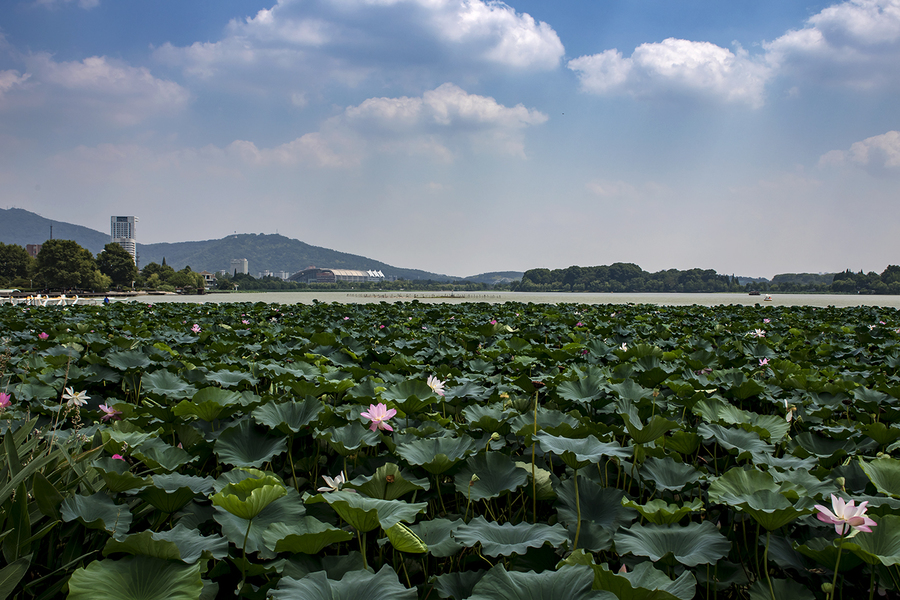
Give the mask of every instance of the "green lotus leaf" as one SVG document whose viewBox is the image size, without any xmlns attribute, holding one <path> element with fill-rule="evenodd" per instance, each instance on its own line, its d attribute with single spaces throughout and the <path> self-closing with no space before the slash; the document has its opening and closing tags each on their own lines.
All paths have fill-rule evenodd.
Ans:
<svg viewBox="0 0 900 600">
<path fill-rule="evenodd" d="M 624 422 L 629 435 L 635 444 L 645 444 L 654 441 L 664 435 L 667 431 L 679 427 L 679 424 L 663 417 L 659 415 L 654 415 L 646 424 L 642 424 L 635 411 L 633 416 L 626 412 L 621 413 Z"/>
<path fill-rule="evenodd" d="M 639 404 L 644 398 L 649 399 L 653 397 L 653 390 L 642 386 L 630 379 L 627 379 L 621 383 L 613 384 L 609 385 L 609 389 L 613 391 L 618 395 L 620 399 L 628 401 L 635 404 Z"/>
<path fill-rule="evenodd" d="M 246 419 L 224 430 L 217 438 L 214 447 L 214 451 L 220 462 L 238 467 L 253 467 L 258 468 L 271 461 L 274 456 L 284 453 L 287 449 L 287 439 L 282 437 L 274 437 L 261 432 L 254 427 L 251 421 Z"/>
<path fill-rule="evenodd" d="M 306 516 L 293 523 L 276 522 L 271 524 L 263 534 L 263 540 L 268 548 L 277 552 L 285 552 L 311 554 L 315 555 L 331 544 L 352 540 L 354 536 L 350 532 L 339 529 L 310 516 Z"/>
<path fill-rule="evenodd" d="M 499 452 L 491 452 L 476 455 L 467 459 L 466 464 L 456 475 L 454 479 L 456 490 L 468 500 L 475 502 L 486 499 L 498 497 L 502 494 L 513 491 L 525 484 L 527 480 L 527 474 L 523 469 L 519 469 L 510 457 Z"/>
<path fill-rule="evenodd" d="M 609 487 L 605 487 L 585 477 L 578 477 L 579 500 L 581 507 L 581 518 L 583 522 L 593 522 L 612 533 L 621 527 L 629 525 L 634 519 L 636 515 L 632 510 L 623 506 L 624 491 Z M 561 522 L 570 524 L 574 532 L 574 527 L 577 523 L 577 511 L 575 493 L 574 479 L 566 479 L 560 486 L 558 491 L 559 495 L 555 505 Z"/>
<path fill-rule="evenodd" d="M 604 456 L 611 457 L 627 458 L 633 451 L 629 448 L 624 448 L 614 442 L 602 443 L 592 435 L 579 439 L 553 436 L 545 432 L 539 432 L 536 437 L 543 450 L 559 455 L 568 466 L 574 469 L 582 468 L 592 463 L 598 463 Z"/>
<path fill-rule="evenodd" d="M 465 524 L 461 518 L 453 521 L 445 519 L 424 520 L 409 527 L 423 542 L 427 544 L 429 553 L 434 556 L 440 558 L 452 556 L 464 547 L 462 544 L 458 543 L 452 535 L 460 525 Z"/>
<path fill-rule="evenodd" d="M 213 490 L 213 478 L 195 477 L 175 473 L 168 475 L 153 475 L 151 486 L 144 489 L 138 494 L 156 508 L 167 513 L 173 513 L 181 509 L 198 494 L 209 495 Z"/>
<path fill-rule="evenodd" d="M 534 476 L 537 484 L 533 486 L 529 481 L 526 485 L 525 490 L 530 495 L 536 495 L 538 500 L 556 500 L 557 494 L 553 486 L 553 480 L 551 471 L 534 466 Z M 532 473 L 532 467 L 531 463 L 516 461 L 515 465 L 526 472 L 526 476 L 530 481 Z"/>
<path fill-rule="evenodd" d="M 127 505 L 118 505 L 102 491 L 89 496 L 75 495 L 65 499 L 61 506 L 61 515 L 64 522 L 69 522 L 77 519 L 90 529 L 99 529 L 108 531 L 117 539 L 121 538 L 127 533 L 133 518 Z"/>
<path fill-rule="evenodd" d="M 386 401 L 392 401 L 407 414 L 413 414 L 419 411 L 426 406 L 439 400 L 440 398 L 427 384 L 425 380 L 416 379 L 403 381 L 398 384 L 388 386 L 386 390 L 381 394 L 382 399 Z"/>
<path fill-rule="evenodd" d="M 108 490 L 115 493 L 119 493 L 135 489 L 139 489 L 151 485 L 152 481 L 150 477 L 144 478 L 135 475 L 127 470 L 129 466 L 128 462 L 124 460 L 107 458 L 102 458 L 95 461 L 93 465 L 104 481 Z"/>
<path fill-rule="evenodd" d="M 850 439 L 843 440 L 818 436 L 810 432 L 804 432 L 794 436 L 795 441 L 800 445 L 800 447 L 811 455 L 816 457 L 822 462 L 833 464 L 840 461 L 844 456 L 855 453 L 857 449 L 857 443 Z"/>
<path fill-rule="evenodd" d="M 321 431 L 317 430 L 315 434 L 316 439 L 321 439 L 326 441 L 333 450 L 342 456 L 346 456 L 362 447 L 370 447 L 377 446 L 381 440 L 379 433 L 363 426 L 359 421 L 353 421 L 341 427 L 334 427 Z"/>
<path fill-rule="evenodd" d="M 865 562 L 871 565 L 882 564 L 889 567 L 900 563 L 900 515 L 886 515 L 877 519 L 877 526 L 872 527 L 872 533 L 862 532 L 850 540 L 844 541 L 844 548 L 848 549 L 858 556 Z"/>
<path fill-rule="evenodd" d="M 196 392 L 196 388 L 190 385 L 172 373 L 164 369 L 160 369 L 151 373 L 143 373 L 141 380 L 141 387 L 142 391 L 173 400 L 189 398 Z"/>
<path fill-rule="evenodd" d="M 241 405 L 243 399 L 240 393 L 215 387 L 207 387 L 195 392 L 190 401 L 184 400 L 174 407 L 173 412 L 176 416 L 195 416 L 207 422 L 211 422 L 229 415 Z"/>
<path fill-rule="evenodd" d="M 167 444 L 157 437 L 146 442 L 133 452 L 133 456 L 141 460 L 148 467 L 155 472 L 171 472 L 179 469 L 185 465 L 199 460 L 198 456 L 193 456 L 183 449 Z"/>
<path fill-rule="evenodd" d="M 197 530 L 191 529 L 179 524 L 169 531 L 155 533 L 149 530 L 130 535 L 120 540 L 110 539 L 103 550 L 104 556 L 119 553 L 148 556 L 161 559 L 182 561 L 189 564 L 197 562 L 201 557 L 221 559 L 228 554 L 228 541 L 218 535 L 204 536 Z"/>
<path fill-rule="evenodd" d="M 466 599 L 472 595 L 472 590 L 477 583 L 485 574 L 487 570 L 477 570 L 475 571 L 464 571 L 447 573 L 433 577 L 434 588 L 437 592 L 440 598 Z"/>
<path fill-rule="evenodd" d="M 102 430 L 101 435 L 104 444 L 104 448 L 111 454 L 122 454 L 125 448 L 132 450 L 138 447 L 149 439 L 158 437 L 159 431 L 144 432 L 138 431 L 122 431 L 111 427 Z"/>
<path fill-rule="evenodd" d="M 739 511 L 747 513 L 760 525 L 768 531 L 774 531 L 803 515 L 811 513 L 811 508 L 800 508 L 801 504 L 809 499 L 804 496 L 796 507 L 782 494 L 766 489 L 760 489 L 744 497 L 745 501 L 734 505 Z"/>
<path fill-rule="evenodd" d="M 294 488 L 288 488 L 286 495 L 276 500 L 267 506 L 251 520 L 246 519 L 233 515 L 221 507 L 215 506 L 216 513 L 214 517 L 215 521 L 221 525 L 223 535 L 233 544 L 239 548 L 243 547 L 246 534 L 246 549 L 248 553 L 258 553 L 261 559 L 271 559 L 275 557 L 275 552 L 266 546 L 264 536 L 269 526 L 275 523 L 294 523 L 299 521 L 305 514 L 306 509 L 298 494 Z"/>
<path fill-rule="evenodd" d="M 514 554 L 522 555 L 526 553 L 529 548 L 538 548 L 548 543 L 555 548 L 559 548 L 568 541 L 569 537 L 565 528 L 558 524 L 552 526 L 540 523 L 534 524 L 522 523 L 515 525 L 508 523 L 501 524 L 486 521 L 483 517 L 479 516 L 472 520 L 468 524 L 460 525 L 452 535 L 460 543 L 467 547 L 473 547 L 480 542 L 484 554 L 491 556 L 510 556 Z"/>
<path fill-rule="evenodd" d="M 653 562 L 662 561 L 671 567 L 677 562 L 689 567 L 694 567 L 700 564 L 712 564 L 727 555 L 732 545 L 716 528 L 709 520 L 701 523 L 691 523 L 683 527 L 675 525 L 646 525 L 634 524 L 630 528 L 619 530 L 615 536 L 616 551 L 621 554 L 629 553 L 650 558 Z"/>
<path fill-rule="evenodd" d="M 408 589 L 401 585 L 394 570 L 387 564 L 376 573 L 360 570 L 347 572 L 339 581 L 330 580 L 324 572 L 315 572 L 299 580 L 283 576 L 275 589 L 270 592 L 275 599 L 293 600 L 299 598 L 306 600 L 367 600 L 375 597 L 381 600 L 415 600 L 418 596 L 415 589 Z"/>
<path fill-rule="evenodd" d="M 117 351 L 108 353 L 105 357 L 107 364 L 117 369 L 122 371 L 142 369 L 150 365 L 151 361 L 145 353 L 131 350 Z"/>
<path fill-rule="evenodd" d="M 362 532 L 367 532 L 379 526 L 386 529 L 401 521 L 414 522 L 417 514 L 424 512 L 427 508 L 427 503 L 409 503 L 399 500 L 382 500 L 368 497 L 346 491 L 336 491 L 317 495 L 307 500 L 307 503 L 313 503 L 326 502 L 337 512 L 339 516 L 356 529 Z"/>
<path fill-rule="evenodd" d="M 730 390 L 734 397 L 740 400 L 745 400 L 749 397 L 758 395 L 766 389 L 755 380 L 749 377 L 743 372 L 737 369 L 732 370 L 715 372 L 716 380 L 720 387 Z"/>
<path fill-rule="evenodd" d="M 813 475 L 807 469 L 797 468 L 792 470 L 780 471 L 777 469 L 770 469 L 768 472 L 772 475 L 775 482 L 799 488 L 802 487 L 810 497 L 828 497 L 831 493 L 836 493 L 838 489 L 835 483 L 831 478 L 823 482 Z"/>
<path fill-rule="evenodd" d="M 399 522 L 385 530 L 387 538 L 395 549 L 402 552 L 417 554 L 423 554 L 428 552 L 428 547 L 426 543 L 405 524 Z"/>
<path fill-rule="evenodd" d="M 670 457 L 659 458 L 649 457 L 644 462 L 640 470 L 641 477 L 646 482 L 653 483 L 657 490 L 680 491 L 690 485 L 695 484 L 700 478 L 702 473 L 691 465 L 679 462 Z"/>
<path fill-rule="evenodd" d="M 539 431 L 545 431 L 554 435 L 564 435 L 579 426 L 579 422 L 571 416 L 559 411 L 538 407 L 537 416 L 537 425 Z M 510 420 L 511 431 L 518 435 L 529 436 L 534 433 L 534 413 L 532 409 L 526 414 L 519 415 Z"/>
<path fill-rule="evenodd" d="M 486 406 L 478 405 L 473 405 L 463 409 L 463 415 L 470 429 L 481 429 L 488 433 L 491 433 L 503 431 L 508 432 L 508 418 L 512 415 L 510 411 L 504 410 L 501 404 L 494 404 Z"/>
<path fill-rule="evenodd" d="M 200 563 L 190 565 L 144 556 L 136 556 L 117 560 L 107 559 L 90 563 L 87 567 L 76 569 L 68 582 L 70 600 L 195 600 L 200 597 L 203 587 L 200 575 Z"/>
<path fill-rule="evenodd" d="M 222 370 L 213 372 L 206 373 L 206 379 L 211 382 L 217 383 L 224 388 L 236 387 L 245 382 L 251 386 L 255 386 L 259 380 L 248 373 L 239 372 L 237 371 Z"/>
<path fill-rule="evenodd" d="M 362 554 L 357 551 L 352 551 L 346 555 L 316 555 L 301 554 L 293 556 L 283 563 L 282 575 L 296 579 L 301 579 L 312 573 L 323 572 L 330 580 L 339 580 L 349 572 L 366 570 Z"/>
<path fill-rule="evenodd" d="M 703 505 L 701 500 L 695 499 L 689 504 L 682 505 L 668 504 L 665 500 L 659 499 L 653 500 L 643 505 L 638 504 L 623 497 L 622 504 L 627 507 L 636 510 L 640 515 L 651 523 L 659 525 L 672 524 L 677 523 L 686 516 L 694 512 L 702 511 Z"/>
<path fill-rule="evenodd" d="M 697 433 L 707 439 L 715 439 L 718 444 L 727 450 L 736 450 L 738 460 L 750 457 L 754 458 L 774 453 L 774 446 L 763 442 L 757 433 L 741 429 L 727 428 L 714 424 L 701 423 L 697 429 Z"/>
<path fill-rule="evenodd" d="M 276 500 L 286 495 L 287 491 L 283 483 L 277 478 L 273 476 L 260 474 L 260 476 L 247 478 L 237 483 L 227 485 L 219 492 L 210 497 L 213 504 L 242 519 L 250 520 L 257 516 L 264 508 Z"/>
<path fill-rule="evenodd" d="M 858 463 L 869 479 L 879 492 L 895 498 L 900 498 L 900 460 L 885 456 L 866 463 L 861 456 Z"/>
<path fill-rule="evenodd" d="M 300 432 L 302 428 L 307 427 L 316 421 L 324 406 L 321 401 L 314 397 L 308 396 L 301 402 L 292 401 L 279 403 L 270 402 L 258 408 L 252 412 L 253 418 L 259 423 L 273 429 L 277 429 L 286 435 Z"/>
<path fill-rule="evenodd" d="M 784 579 L 771 578 L 772 590 L 770 590 L 768 584 L 764 579 L 760 579 L 754 582 L 748 590 L 750 600 L 772 600 L 772 592 L 774 592 L 775 599 L 808 600 L 814 600 L 815 596 L 808 587 L 796 581 Z"/>
<path fill-rule="evenodd" d="M 809 539 L 805 544 L 797 545 L 793 548 L 798 552 L 814 560 L 824 567 L 833 571 L 835 566 L 838 554 L 838 548 L 832 539 L 820 538 Z M 839 572 L 846 572 L 854 569 L 863 563 L 862 559 L 855 553 L 846 552 L 842 552 L 839 568 Z"/>
<path fill-rule="evenodd" d="M 590 405 L 595 400 L 606 394 L 606 381 L 597 375 L 593 375 L 578 379 L 574 381 L 566 381 L 558 385 L 556 389 L 557 394 L 562 398 L 576 403 Z"/>
<path fill-rule="evenodd" d="M 463 435 L 459 437 L 426 438 L 403 444 L 397 446 L 396 452 L 404 459 L 411 464 L 421 466 L 430 473 L 437 475 L 449 470 L 464 458 L 476 452 L 475 442 L 471 437 Z"/>
<path fill-rule="evenodd" d="M 426 490 L 430 489 L 430 483 L 427 479 L 417 478 L 410 474 L 402 472 L 400 468 L 394 463 L 386 463 L 377 469 L 373 476 L 360 476 L 353 479 L 348 485 L 369 497 L 387 500 L 395 500 L 410 492 L 418 490 Z"/>
<path fill-rule="evenodd" d="M 709 486 L 709 499 L 711 503 L 724 504 L 735 506 L 748 502 L 750 497 L 756 492 L 766 490 L 783 495 L 786 499 L 797 500 L 803 490 L 788 481 L 777 484 L 772 475 L 767 472 L 739 467 L 735 467 L 714 480 Z"/>
<path fill-rule="evenodd" d="M 664 573 L 655 568 L 649 561 L 637 564 L 632 571 L 623 573 L 614 573 L 605 565 L 590 565 L 594 572 L 594 587 L 612 592 L 618 598 L 626 598 L 630 600 L 692 600 L 695 594 L 696 586 L 696 580 L 693 574 L 688 571 L 683 572 L 677 579 L 672 580 Z"/>
<path fill-rule="evenodd" d="M 486 573 L 475 585 L 468 600 L 553 600 L 563 598 L 570 600 L 616 600 L 612 592 L 593 590 L 593 571 L 588 567 L 581 565 L 562 568 L 558 571 L 528 572 L 507 572 L 501 564 L 497 564 Z"/>
</svg>

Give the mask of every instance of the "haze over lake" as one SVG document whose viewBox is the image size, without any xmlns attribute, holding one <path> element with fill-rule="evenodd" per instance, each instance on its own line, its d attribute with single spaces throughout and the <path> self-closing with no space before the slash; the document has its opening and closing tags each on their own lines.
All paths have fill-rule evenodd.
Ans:
<svg viewBox="0 0 900 600">
<path fill-rule="evenodd" d="M 244 302 L 258 302 L 284 304 L 323 302 L 356 303 L 396 302 L 417 300 L 424 303 L 450 303 L 473 302 L 502 303 L 508 302 L 539 303 L 627 304 L 686 305 L 696 304 L 709 306 L 733 304 L 746 305 L 760 304 L 778 306 L 882 306 L 900 308 L 900 296 L 874 295 L 794 294 L 774 294 L 771 301 L 764 301 L 765 296 L 751 296 L 745 293 L 730 294 L 698 293 L 541 293 L 497 291 L 459 292 L 332 291 L 272 292 L 220 293 L 197 296 L 168 295 L 138 296 L 127 300 L 152 303 L 163 302 L 195 302 L 199 303 Z"/>
</svg>

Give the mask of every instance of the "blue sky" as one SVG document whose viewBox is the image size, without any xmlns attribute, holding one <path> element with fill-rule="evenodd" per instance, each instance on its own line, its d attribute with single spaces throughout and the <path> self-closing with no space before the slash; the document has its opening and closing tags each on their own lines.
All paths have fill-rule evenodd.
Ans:
<svg viewBox="0 0 900 600">
<path fill-rule="evenodd" d="M 858 0 L 837 3 L 782 0 L 513 1 L 507 4 L 480 0 L 9 0 L 0 4 L 0 183 L 4 204 L 106 232 L 111 214 L 137 214 L 140 243 L 220 238 L 231 233 L 279 233 L 308 243 L 367 256 L 398 266 L 464 276 L 487 271 L 635 262 L 647 270 L 709 268 L 722 273 L 770 277 L 776 273 L 882 269 L 900 261 L 900 0 Z"/>
</svg>

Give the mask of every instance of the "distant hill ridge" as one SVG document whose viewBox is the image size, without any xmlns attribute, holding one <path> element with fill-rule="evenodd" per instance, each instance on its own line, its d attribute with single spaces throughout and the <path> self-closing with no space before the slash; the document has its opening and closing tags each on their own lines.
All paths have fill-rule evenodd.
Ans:
<svg viewBox="0 0 900 600">
<path fill-rule="evenodd" d="M 400 268 L 366 257 L 314 246 L 277 234 L 234 234 L 221 239 L 171 243 L 141 244 L 138 239 L 139 265 L 143 266 L 152 262 L 161 263 L 164 257 L 167 264 L 178 270 L 190 265 L 192 270 L 216 272 L 229 269 L 231 259 L 244 258 L 248 260 L 250 275 L 255 275 L 263 271 L 294 273 L 310 266 L 359 270 L 380 270 L 390 277 L 414 280 L 454 281 L 462 278 L 415 269 Z M 51 237 L 51 225 L 53 238 L 73 240 L 96 255 L 110 242 L 110 235 L 85 227 L 48 219 L 22 208 L 0 209 L 0 239 L 3 243 L 20 245 L 41 244 Z M 521 278 L 521 273 L 503 272 L 477 275 L 465 280 L 491 282 Z"/>
</svg>

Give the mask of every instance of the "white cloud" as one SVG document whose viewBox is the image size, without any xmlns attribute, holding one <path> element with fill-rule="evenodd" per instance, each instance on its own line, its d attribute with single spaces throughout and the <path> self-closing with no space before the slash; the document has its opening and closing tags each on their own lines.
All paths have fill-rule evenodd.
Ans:
<svg viewBox="0 0 900 600">
<path fill-rule="evenodd" d="M 896 68 L 900 59 L 900 0 L 853 0 L 831 6 L 810 18 L 804 28 L 791 31 L 771 42 L 763 44 L 767 54 L 767 61 L 785 75 L 809 80 L 863 88 L 900 85 L 900 71 Z"/>
<path fill-rule="evenodd" d="M 853 143 L 847 151 L 835 150 L 828 152 L 820 158 L 820 166 L 832 166 L 851 165 L 859 167 L 873 173 L 880 174 L 891 172 L 900 174 L 900 131 L 890 131 L 886 133 Z"/>
<path fill-rule="evenodd" d="M 613 94 L 628 94 L 640 97 L 668 95 L 672 94 L 708 97 L 722 101 L 744 103 L 756 108 L 763 104 L 765 83 L 770 76 L 770 68 L 738 47 L 735 53 L 710 43 L 670 38 L 658 43 L 646 43 L 637 47 L 628 59 L 615 49 L 589 56 L 583 56 L 569 61 L 568 67 L 577 73 L 583 90 L 600 95 Z"/>
<path fill-rule="evenodd" d="M 289 0 L 280 0 L 273 8 L 260 10 L 255 16 L 230 22 L 225 38 L 214 42 L 197 42 L 184 48 L 168 43 L 157 49 L 153 56 L 167 64 L 182 67 L 187 74 L 208 78 L 224 73 L 241 73 L 247 77 L 259 77 L 266 73 L 286 73 L 294 81 L 320 82 L 339 81 L 351 86 L 375 72 L 385 73 L 421 69 L 432 71 L 441 67 L 478 64 L 525 70 L 556 69 L 565 51 L 556 33 L 550 26 L 499 2 L 488 0 Z"/>
<path fill-rule="evenodd" d="M 145 68 L 132 67 L 120 62 L 97 56 L 71 62 L 56 62 L 47 52 L 24 56 L 26 70 L 24 74 L 13 71 L 0 71 L 0 109 L 38 110 L 50 108 L 56 115 L 68 115 L 70 123 L 106 121 L 118 125 L 133 125 L 157 114 L 178 111 L 186 106 L 190 97 L 187 91 L 176 83 L 156 78 Z"/>
</svg>

